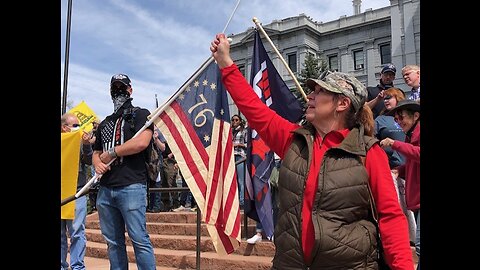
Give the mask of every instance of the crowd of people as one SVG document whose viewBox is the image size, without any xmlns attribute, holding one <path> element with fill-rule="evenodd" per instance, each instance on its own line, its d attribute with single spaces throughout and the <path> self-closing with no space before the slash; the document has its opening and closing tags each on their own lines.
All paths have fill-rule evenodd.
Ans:
<svg viewBox="0 0 480 270">
<path fill-rule="evenodd" d="M 383 65 L 378 86 L 366 87 L 353 76 L 345 73 L 325 71 L 319 78 L 311 78 L 306 81 L 308 92 L 304 124 L 292 123 L 278 115 L 259 99 L 230 56 L 230 45 L 224 34 L 217 34 L 211 44 L 210 49 L 221 71 L 222 81 L 245 120 L 237 113 L 231 119 L 240 208 L 244 207 L 247 139 L 246 124 L 256 130 L 278 157 L 272 178 L 275 236 L 271 238 L 276 248 L 272 269 L 360 269 L 376 269 L 383 258 L 391 269 L 414 269 L 410 246 L 414 246 L 420 259 L 420 67 L 410 64 L 402 68 L 402 77 L 411 89 L 408 94 L 393 85 L 397 68 L 392 64 Z M 76 200 L 75 216 L 74 220 L 61 220 L 61 269 L 85 269 L 83 257 L 86 249 L 85 224 L 88 197 L 94 212 L 98 210 L 101 232 L 108 245 L 108 255 L 112 269 L 128 269 L 125 233 L 132 239 L 137 267 L 141 269 L 155 269 L 155 254 L 146 226 L 146 212 L 187 211 L 194 209 L 195 201 L 191 192 L 148 192 L 148 188 L 177 187 L 177 183 L 186 184 L 164 136 L 153 124 L 134 136 L 145 124 L 150 113 L 147 109 L 133 106 L 131 102 L 133 90 L 130 78 L 124 74 L 115 74 L 110 80 L 110 92 L 114 111 L 101 122 L 95 122 L 93 132 L 83 134 L 80 154 L 77 190 L 85 186 L 88 172 L 101 174 L 98 191 Z M 158 153 L 159 174 L 150 180 L 145 166 L 147 149 L 153 140 L 152 150 Z M 79 126 L 76 116 L 68 113 L 61 116 L 61 132 L 74 132 Z M 250 244 L 255 244 L 263 239 L 261 223 L 257 223 L 256 234 L 246 241 Z M 70 264 L 66 261 L 68 249 L 67 235 L 70 236 Z M 385 258 L 379 256 L 381 242 Z"/>
</svg>

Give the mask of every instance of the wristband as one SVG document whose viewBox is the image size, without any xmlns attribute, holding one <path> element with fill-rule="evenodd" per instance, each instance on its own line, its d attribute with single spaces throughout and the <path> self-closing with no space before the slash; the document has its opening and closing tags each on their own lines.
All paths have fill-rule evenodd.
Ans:
<svg viewBox="0 0 480 270">
<path fill-rule="evenodd" d="M 116 152 L 115 153 L 115 148 L 113 147 L 109 149 L 107 153 L 111 156 L 109 157 L 116 158 L 118 156 Z"/>
</svg>

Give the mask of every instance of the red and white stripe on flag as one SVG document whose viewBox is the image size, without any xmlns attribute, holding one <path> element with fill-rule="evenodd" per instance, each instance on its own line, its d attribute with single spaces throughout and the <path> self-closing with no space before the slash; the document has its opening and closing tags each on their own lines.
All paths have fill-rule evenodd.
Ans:
<svg viewBox="0 0 480 270">
<path fill-rule="evenodd" d="M 174 100 L 160 115 L 154 122 L 163 134 L 173 153 L 184 178 L 202 214 L 202 220 L 206 225 L 218 254 L 230 254 L 240 246 L 240 217 L 239 200 L 236 181 L 231 128 L 229 123 L 217 118 L 214 119 L 212 129 L 211 144 L 205 148 L 182 107 Z"/>
</svg>

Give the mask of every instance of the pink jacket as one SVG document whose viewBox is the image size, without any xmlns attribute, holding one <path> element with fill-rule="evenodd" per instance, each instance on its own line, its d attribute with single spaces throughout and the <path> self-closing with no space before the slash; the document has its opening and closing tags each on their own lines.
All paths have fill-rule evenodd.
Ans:
<svg viewBox="0 0 480 270">
<path fill-rule="evenodd" d="M 407 135 L 404 142 L 398 141 L 394 141 L 392 148 L 402 154 L 406 159 L 405 164 L 398 167 L 399 177 L 404 178 L 405 180 L 405 190 L 406 204 L 408 209 L 414 211 L 420 209 L 420 121 L 419 121 L 413 131 Z"/>
</svg>

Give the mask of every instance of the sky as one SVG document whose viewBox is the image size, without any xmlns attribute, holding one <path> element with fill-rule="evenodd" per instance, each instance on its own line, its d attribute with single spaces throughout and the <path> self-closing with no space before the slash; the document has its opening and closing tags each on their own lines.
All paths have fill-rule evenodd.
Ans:
<svg viewBox="0 0 480 270">
<path fill-rule="evenodd" d="M 148 108 L 152 112 L 156 107 L 155 94 L 160 106 L 178 90 L 211 54 L 209 49 L 210 43 L 216 34 L 222 32 L 239 0 L 82 0 L 73 2 L 72 7 L 68 65 L 67 92 L 67 110 L 83 101 L 94 111 L 101 120 L 113 112 L 113 105 L 109 91 L 110 80 L 113 74 L 126 73 L 132 81 L 132 105 Z M 256 17 L 264 26 L 272 22 L 304 13 L 315 21 L 329 22 L 337 19 L 343 15 L 352 16 L 353 12 L 352 0 L 242 0 L 238 6 L 225 32 L 227 35 L 241 33 L 254 26 L 251 18 Z M 61 83 L 60 103 L 63 96 L 68 0 L 61 0 Z M 389 6 L 390 0 L 363 0 L 361 6 L 361 13 L 369 8 L 376 9 Z"/>
</svg>

